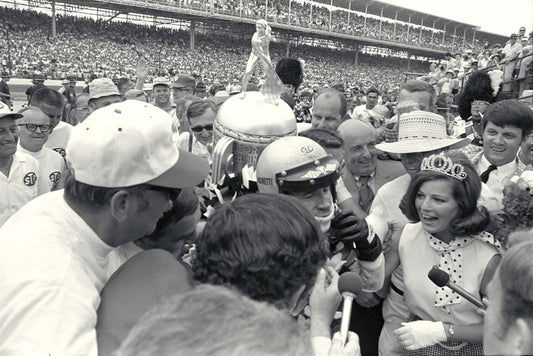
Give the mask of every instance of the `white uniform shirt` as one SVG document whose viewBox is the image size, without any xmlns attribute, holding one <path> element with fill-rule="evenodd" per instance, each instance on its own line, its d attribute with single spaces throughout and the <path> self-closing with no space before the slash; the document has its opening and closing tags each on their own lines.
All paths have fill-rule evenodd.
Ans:
<svg viewBox="0 0 533 356">
<path fill-rule="evenodd" d="M 50 191 L 45 179 L 40 170 L 38 161 L 32 157 L 24 153 L 18 151 L 14 154 L 8 178 L 0 171 L 0 227 L 16 212 L 28 202 L 39 195 Z"/>
<path fill-rule="evenodd" d="M 362 119 L 365 113 L 369 113 L 373 110 L 366 108 L 366 104 L 361 105 L 357 106 L 353 109 L 351 117 L 354 119 Z"/>
<path fill-rule="evenodd" d="M 191 152 L 207 160 L 212 165 L 212 155 L 209 151 L 208 147 L 198 141 L 194 135 L 192 135 L 192 142 L 191 149 L 189 149 L 189 145 L 190 133 L 188 132 L 183 132 L 178 136 L 176 144 L 177 148 L 189 152 Z"/>
<path fill-rule="evenodd" d="M 47 141 L 44 146 L 49 148 L 61 154 L 62 157 L 65 157 L 66 147 L 72 131 L 73 126 L 67 123 L 60 121 L 49 136 Z"/>
<path fill-rule="evenodd" d="M 38 160 L 40 168 L 41 174 L 46 178 L 49 189 L 51 191 L 55 189 L 59 181 L 64 174 L 66 167 L 65 161 L 63 157 L 58 153 L 47 147 L 43 147 L 40 151 L 36 152 L 32 152 L 27 150 L 20 146 L 20 142 L 17 149 L 19 151 L 25 153 L 33 157 Z"/>
<path fill-rule="evenodd" d="M 13 216 L 0 230 L 0 355 L 97 355 L 96 323 L 101 291 L 114 269 L 110 268 L 111 260 L 109 255 L 114 249 L 103 242 L 76 212 L 70 208 L 63 198 L 63 189 L 39 197 L 29 203 Z"/>
</svg>

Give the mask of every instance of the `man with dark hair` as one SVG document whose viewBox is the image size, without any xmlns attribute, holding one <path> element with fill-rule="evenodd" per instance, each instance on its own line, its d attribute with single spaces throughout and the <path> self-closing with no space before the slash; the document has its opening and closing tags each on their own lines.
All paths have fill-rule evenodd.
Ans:
<svg viewBox="0 0 533 356">
<path fill-rule="evenodd" d="M 50 118 L 51 132 L 45 145 L 45 146 L 59 153 L 64 157 L 66 148 L 72 129 L 71 125 L 61 120 L 64 110 L 65 104 L 65 100 L 62 94 L 55 90 L 48 88 L 44 88 L 35 92 L 32 97 L 30 104 L 30 106 L 36 107 L 40 109 Z"/>
<path fill-rule="evenodd" d="M 170 86 L 172 93 L 174 103 L 181 98 L 185 97 L 187 95 L 194 95 L 195 93 L 196 82 L 195 78 L 191 75 L 182 73 L 177 75 L 175 79 Z"/>
<path fill-rule="evenodd" d="M 350 116 L 355 119 L 360 119 L 362 118 L 377 105 L 379 96 L 380 95 L 379 91 L 375 88 L 371 88 L 367 91 L 366 98 L 366 104 L 356 106 Z"/>
<path fill-rule="evenodd" d="M 127 101 L 108 106 L 96 111 L 85 121 L 74 128 L 67 149 L 71 171 L 65 179 L 65 189 L 44 195 L 28 204 L 9 220 L 0 230 L 0 304 L 2 308 L 0 315 L 0 354 L 29 354 L 42 351 L 53 354 L 97 355 L 97 348 L 95 326 L 101 291 L 108 278 L 123 261 L 117 258 L 116 248 L 153 231 L 159 218 L 170 208 L 180 189 L 195 186 L 203 180 L 208 170 L 208 164 L 201 158 L 176 149 L 171 140 L 171 118 L 163 111 L 151 105 L 137 101 Z"/>
<path fill-rule="evenodd" d="M 339 125 L 345 120 L 350 118 L 347 112 L 347 103 L 344 94 L 335 89 L 326 89 L 316 96 L 312 110 L 312 118 L 311 120 L 312 128 L 327 129 L 327 130 L 336 131 Z"/>
<path fill-rule="evenodd" d="M 525 169 L 521 164 L 517 156 L 520 147 L 523 142 L 533 130 L 533 111 L 523 103 L 513 100 L 505 100 L 489 105 L 485 111 L 482 122 L 483 128 L 483 148 L 471 145 L 465 148 L 465 152 L 475 165 L 483 183 L 486 183 L 501 205 L 503 202 L 503 189 L 511 177 Z"/>
<path fill-rule="evenodd" d="M 34 93 L 38 90 L 46 87 L 44 84 L 45 79 L 44 75 L 40 74 L 34 74 L 33 77 L 32 81 L 33 85 L 27 88 L 26 92 L 25 93 L 27 97 L 28 104 L 30 105 L 31 99 Z"/>
</svg>

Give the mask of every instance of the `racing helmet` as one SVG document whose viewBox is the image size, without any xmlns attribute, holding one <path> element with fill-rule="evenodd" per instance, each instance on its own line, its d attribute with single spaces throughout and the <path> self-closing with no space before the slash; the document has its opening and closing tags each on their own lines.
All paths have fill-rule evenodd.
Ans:
<svg viewBox="0 0 533 356">
<path fill-rule="evenodd" d="M 286 136 L 271 143 L 266 147 L 259 157 L 256 171 L 258 188 L 260 193 L 283 193 L 288 190 L 293 191 L 301 191 L 328 186 L 334 186 L 339 176 L 339 163 L 330 155 L 317 143 L 309 138 L 296 136 Z"/>
</svg>

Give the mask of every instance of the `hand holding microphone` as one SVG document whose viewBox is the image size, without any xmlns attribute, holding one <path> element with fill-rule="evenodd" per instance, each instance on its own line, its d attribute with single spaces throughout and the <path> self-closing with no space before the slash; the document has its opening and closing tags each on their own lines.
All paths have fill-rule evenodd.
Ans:
<svg viewBox="0 0 533 356">
<path fill-rule="evenodd" d="M 461 287 L 450 281 L 450 277 L 449 274 L 441 270 L 437 266 L 433 266 L 433 268 L 429 271 L 428 276 L 429 279 L 438 286 L 442 287 L 446 286 L 454 291 L 473 304 L 477 307 L 483 309 L 487 309 L 484 303 L 473 295 Z"/>
<path fill-rule="evenodd" d="M 353 272 L 348 272 L 342 274 L 339 279 L 338 286 L 338 291 L 342 296 L 344 301 L 343 306 L 342 316 L 340 332 L 341 336 L 341 341 L 342 345 L 345 345 L 347 340 L 350 322 L 353 299 L 362 291 L 362 281 L 359 275 Z"/>
</svg>

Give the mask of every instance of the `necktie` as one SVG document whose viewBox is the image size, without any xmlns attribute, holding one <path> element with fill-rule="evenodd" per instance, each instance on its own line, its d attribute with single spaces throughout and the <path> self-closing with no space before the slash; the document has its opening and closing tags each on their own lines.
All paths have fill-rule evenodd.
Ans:
<svg viewBox="0 0 533 356">
<path fill-rule="evenodd" d="M 497 167 L 496 166 L 491 164 L 480 176 L 481 180 L 483 183 L 487 183 L 489 176 L 491 172 L 497 169 Z"/>
<path fill-rule="evenodd" d="M 368 184 L 368 183 L 371 178 L 370 176 L 364 176 L 359 178 L 359 203 L 361 207 L 364 211 L 368 213 L 371 205 L 374 198 L 374 193 Z"/>
</svg>

